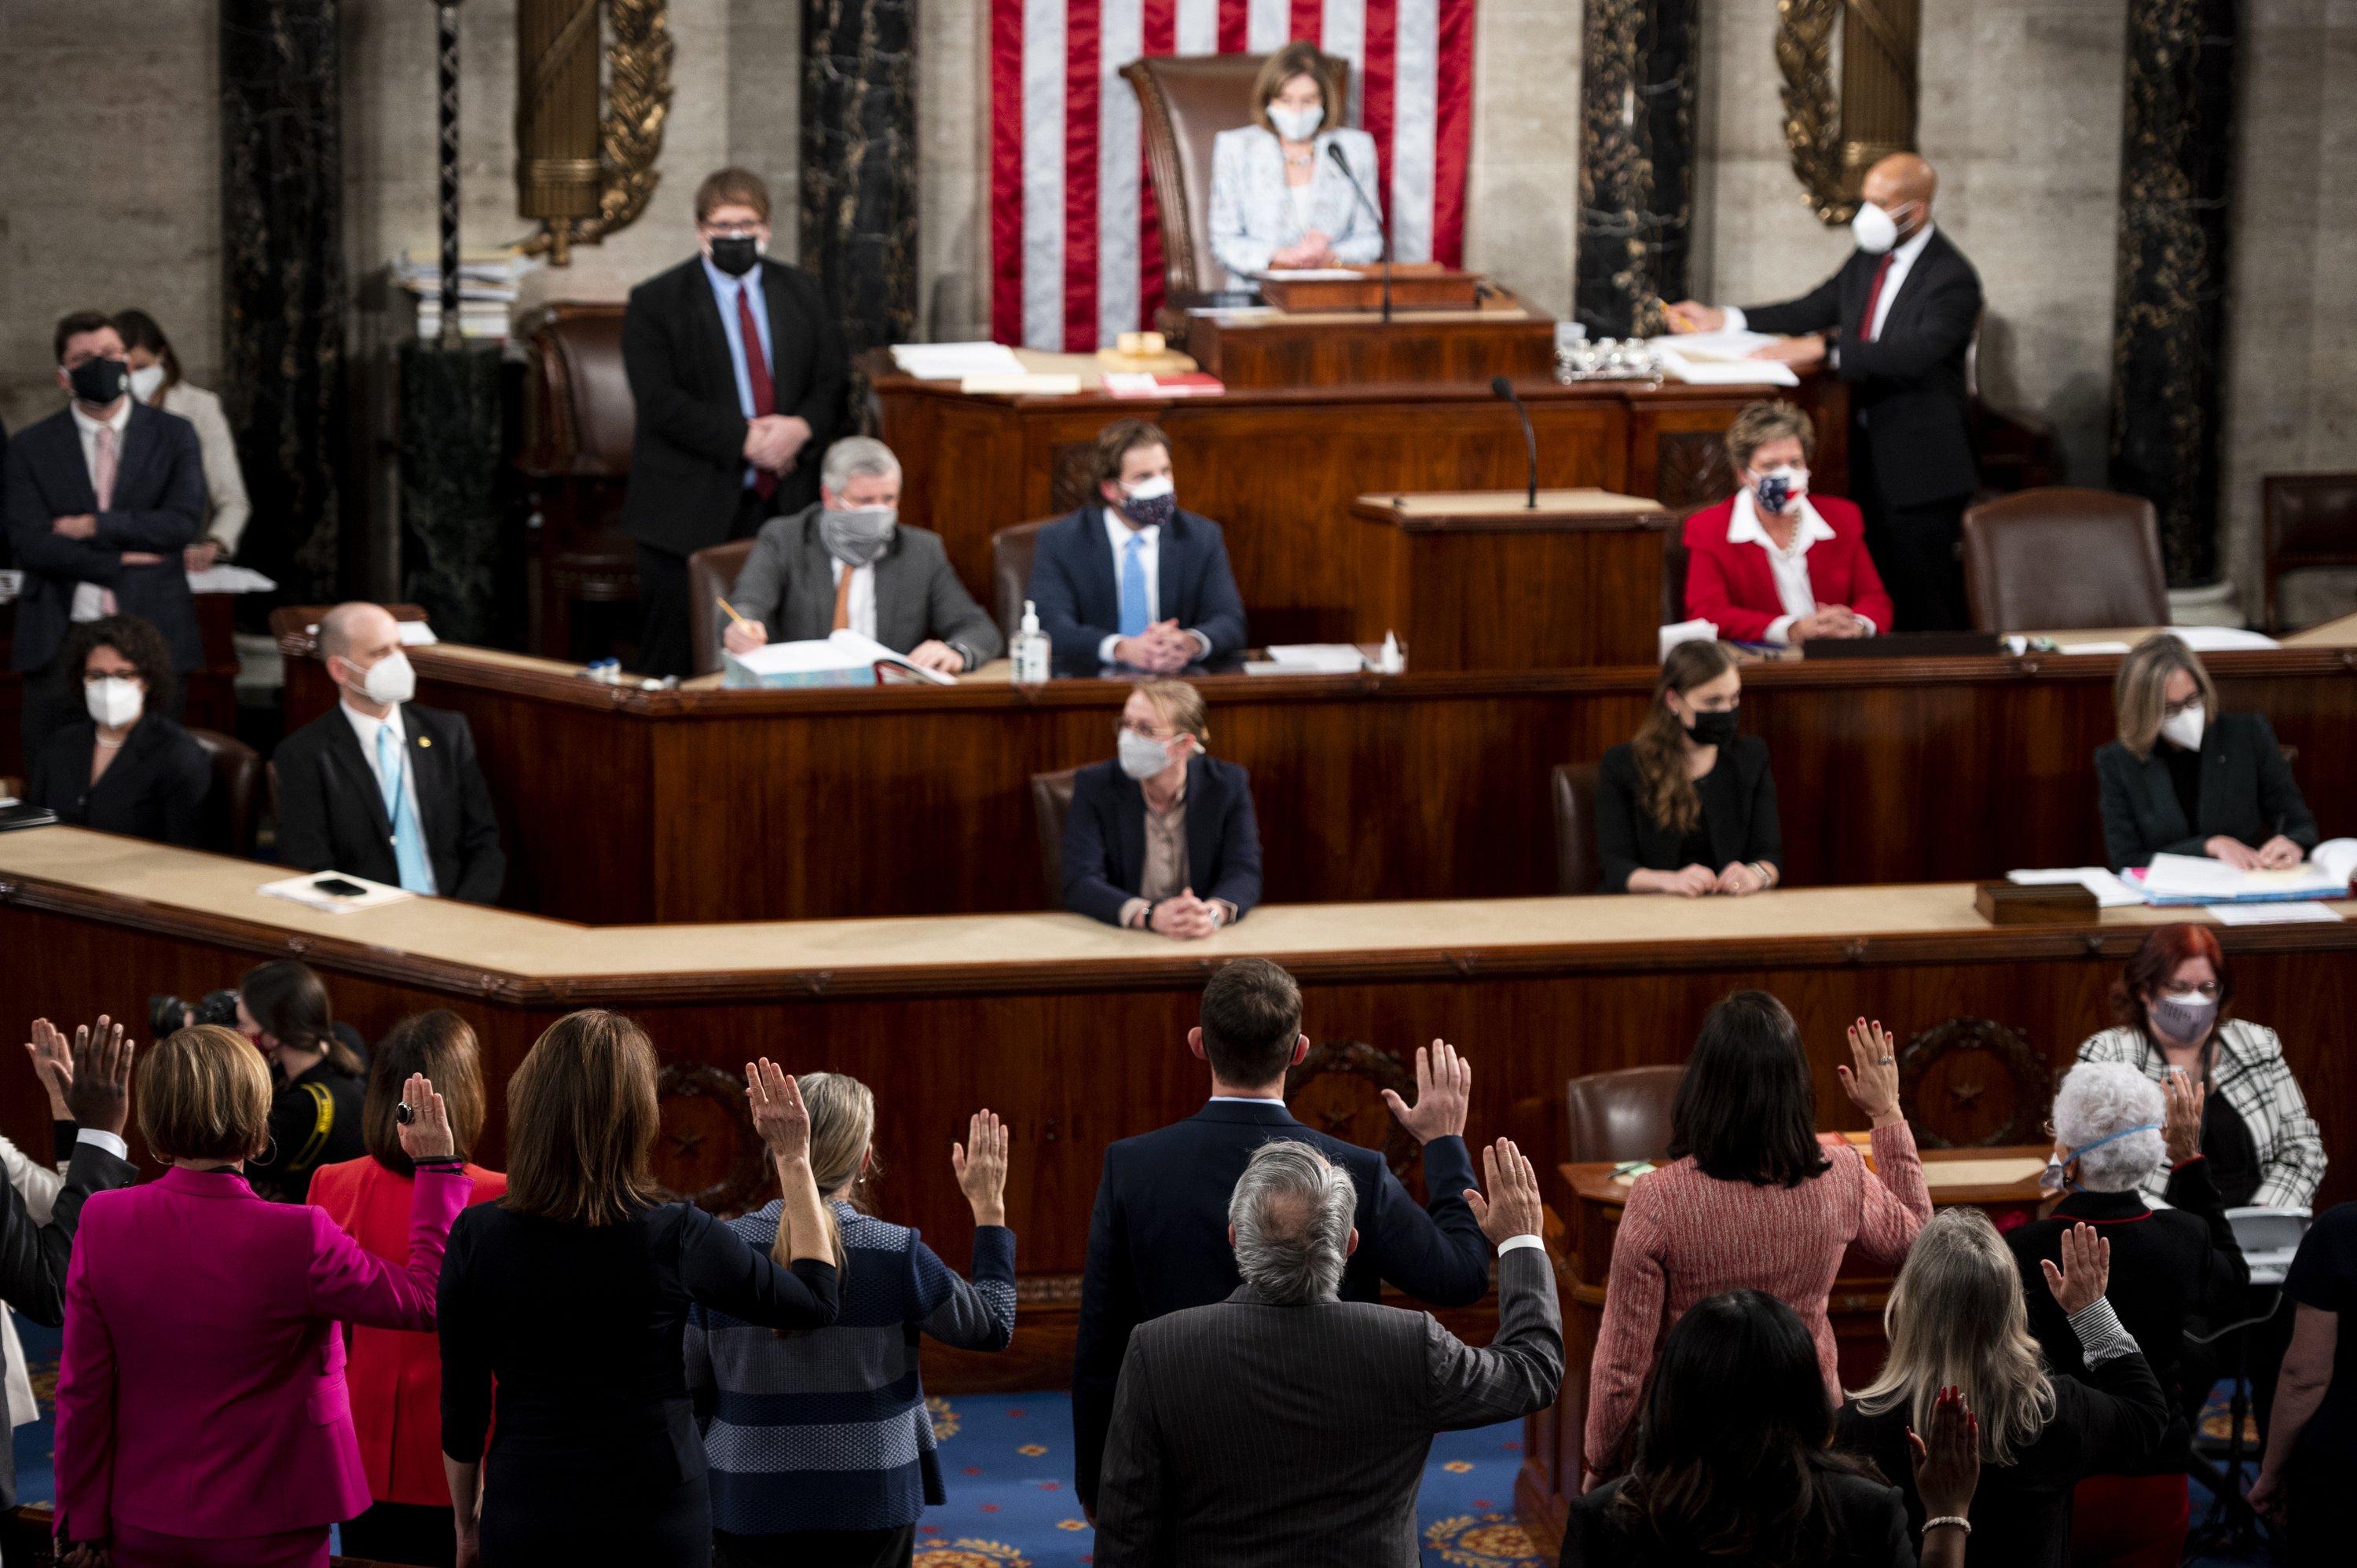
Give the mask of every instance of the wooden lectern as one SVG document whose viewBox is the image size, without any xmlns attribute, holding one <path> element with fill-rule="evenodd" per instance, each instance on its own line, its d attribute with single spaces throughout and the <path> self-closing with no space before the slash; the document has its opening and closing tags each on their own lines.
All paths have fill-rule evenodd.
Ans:
<svg viewBox="0 0 2357 1568">
<path fill-rule="evenodd" d="M 1358 605 L 1357 639 L 1379 643 L 1386 631 L 1396 631 L 1416 671 L 1506 671 L 1655 663 L 1664 535 L 1677 521 L 1658 501 L 1591 489 L 1542 489 L 1534 510 L 1523 490 L 1362 496 L 1351 509 L 1364 549 L 1364 581 Z"/>
<path fill-rule="evenodd" d="M 1211 311 L 1191 317 L 1185 349 L 1232 391 L 1273 388 L 1328 388 L 1400 383 L 1487 383 L 1496 374 L 1517 379 L 1552 378 L 1555 362 L 1555 321 L 1502 289 L 1464 274 L 1414 273 L 1395 272 L 1392 321 L 1384 323 L 1376 312 L 1381 285 L 1373 273 L 1358 280 L 1270 285 L 1272 305 L 1279 295 L 1296 303 L 1292 308 Z M 1420 303 L 1434 296 L 1415 290 L 1444 290 L 1448 304 Z"/>
</svg>

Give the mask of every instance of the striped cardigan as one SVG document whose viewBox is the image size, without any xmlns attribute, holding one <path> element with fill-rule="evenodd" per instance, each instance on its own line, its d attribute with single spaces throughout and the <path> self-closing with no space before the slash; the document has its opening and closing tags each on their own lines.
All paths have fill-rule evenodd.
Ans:
<svg viewBox="0 0 2357 1568">
<path fill-rule="evenodd" d="M 2263 1176 L 2250 1201 L 2254 1207 L 2309 1208 L 2328 1165 L 2319 1130 L 2284 1058 L 2277 1034 L 2264 1026 L 2232 1017 L 2216 1028 L 2216 1053 L 2211 1070 L 2212 1090 L 2245 1122 Z M 2124 1062 L 2136 1068 L 2154 1082 L 2164 1083 L 2169 1067 L 2164 1054 L 2138 1029 L 2125 1026 L 2105 1030 L 2083 1042 L 2076 1056 L 2079 1062 Z M 2145 1177 L 2140 1188 L 2148 1206 L 2163 1208 L 2169 1169 L 2164 1163 Z"/>
<path fill-rule="evenodd" d="M 909 1229 L 868 1217 L 836 1202 L 845 1254 L 840 1316 L 827 1328 L 786 1337 L 697 1305 L 691 1311 L 684 1341 L 686 1379 L 705 1446 L 714 1528 L 732 1534 L 760 1535 L 808 1530 L 873 1530 L 911 1524 L 926 1507 L 946 1501 L 932 1424 L 920 1380 L 919 1341 L 921 1333 L 960 1348 L 996 1351 L 1010 1344 L 1015 1316 L 1014 1233 L 1002 1226 L 975 1228 L 971 1284 L 958 1276 Z M 782 1202 L 729 1222 L 750 1245 L 766 1253 L 775 1238 Z"/>
</svg>

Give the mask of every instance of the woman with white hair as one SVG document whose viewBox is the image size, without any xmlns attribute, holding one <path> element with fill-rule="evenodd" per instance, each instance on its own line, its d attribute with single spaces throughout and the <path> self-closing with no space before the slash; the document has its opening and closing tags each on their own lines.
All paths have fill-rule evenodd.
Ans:
<svg viewBox="0 0 2357 1568">
<path fill-rule="evenodd" d="M 1912 1478 L 1908 1431 L 1928 1431 L 1942 1391 L 1957 1389 L 1980 1423 L 1982 1469 L 1973 1499 L 1966 1561 L 1982 1568 L 2061 1568 L 2070 1561 L 2072 1492 L 2081 1478 L 2140 1464 L 2162 1438 L 2169 1409 L 2148 1363 L 2105 1299 L 2111 1245 L 2093 1227 L 2076 1223 L 2060 1238 L 2060 1261 L 2041 1264 L 2045 1283 L 2080 1345 L 2083 1372 L 2074 1377 L 2051 1370 L 2029 1332 L 2021 1279 L 2005 1242 L 1985 1212 L 1958 1206 L 1939 1212 L 1919 1235 L 1893 1287 L 1884 1319 L 1890 1348 L 1878 1378 L 1846 1401 L 1839 1420 L 1839 1446 L 1871 1459 L 1903 1493 L 1911 1526 L 1920 1535 L 1926 1515 Z"/>
<path fill-rule="evenodd" d="M 2080 1342 L 2047 1293 L 2035 1287 L 2044 1262 L 2060 1261 L 2062 1237 L 2079 1223 L 2098 1228 L 2112 1244 L 2118 1316 L 2142 1350 L 2172 1409 L 2159 1444 L 2143 1463 L 2081 1483 L 2075 1501 L 2072 1534 L 2074 1560 L 2173 1565 L 2180 1555 L 2190 1511 L 2185 1476 L 2192 1415 L 2206 1387 L 2180 1388 L 2180 1358 L 2188 1328 L 2200 1332 L 2233 1319 L 2249 1276 L 2200 1144 L 2205 1090 L 2181 1072 L 2159 1086 L 2126 1062 L 2097 1062 L 2074 1066 L 2055 1096 L 2049 1186 L 2069 1190 L 2049 1217 L 2013 1231 L 2008 1240 L 2028 1294 L 2030 1328 L 2054 1371 L 2078 1377 L 2084 1369 Z M 2167 1208 L 2148 1208 L 2139 1189 L 2150 1173 L 2169 1168 Z"/>
</svg>

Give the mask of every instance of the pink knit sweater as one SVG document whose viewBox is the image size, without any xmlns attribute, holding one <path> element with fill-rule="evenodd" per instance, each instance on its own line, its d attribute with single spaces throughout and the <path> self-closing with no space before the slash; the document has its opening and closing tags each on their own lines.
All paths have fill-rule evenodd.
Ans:
<svg viewBox="0 0 2357 1568">
<path fill-rule="evenodd" d="M 1832 1398 L 1840 1401 L 1835 1340 L 1827 1316 L 1828 1294 L 1846 1251 L 1854 1242 L 1877 1264 L 1897 1267 L 1933 1210 L 1910 1128 L 1903 1122 L 1872 1131 L 1874 1170 L 1847 1144 L 1830 1147 L 1831 1168 L 1792 1188 L 1708 1177 L 1688 1156 L 1634 1181 L 1613 1243 L 1602 1323 L 1591 1366 L 1584 1448 L 1588 1469 L 1608 1477 L 1627 1467 L 1627 1446 L 1661 1342 L 1672 1326 L 1701 1299 L 1747 1286 L 1772 1294 L 1794 1309 L 1812 1335 Z"/>
</svg>

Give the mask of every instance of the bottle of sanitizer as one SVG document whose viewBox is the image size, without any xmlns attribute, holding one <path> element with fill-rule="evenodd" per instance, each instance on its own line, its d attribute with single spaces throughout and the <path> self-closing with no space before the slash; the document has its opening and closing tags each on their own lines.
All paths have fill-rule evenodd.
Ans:
<svg viewBox="0 0 2357 1568">
<path fill-rule="evenodd" d="M 1040 628 L 1034 603 L 1026 599 L 1019 629 L 1013 640 L 1011 650 L 1014 681 L 1019 684 L 1043 684 L 1049 679 L 1050 642 Z"/>
</svg>

